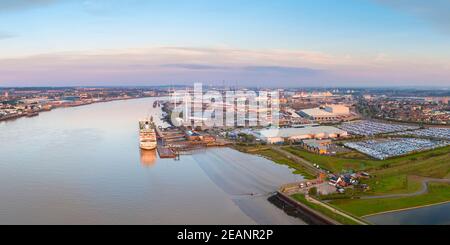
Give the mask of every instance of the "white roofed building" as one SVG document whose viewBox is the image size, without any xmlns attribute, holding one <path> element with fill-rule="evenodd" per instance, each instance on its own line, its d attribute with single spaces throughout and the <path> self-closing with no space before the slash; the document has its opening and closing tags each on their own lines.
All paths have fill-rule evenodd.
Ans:
<svg viewBox="0 0 450 245">
<path fill-rule="evenodd" d="M 258 137 L 263 141 L 270 144 L 275 144 L 282 143 L 286 141 L 290 141 L 294 142 L 306 139 L 331 139 L 344 137 L 348 136 L 347 132 L 343 130 L 334 127 L 328 126 L 318 126 L 316 127 L 292 128 L 268 129 L 262 130 L 258 132 Z"/>
<path fill-rule="evenodd" d="M 299 113 L 301 116 L 315 121 L 322 122 L 328 122 L 341 121 L 345 120 L 345 119 L 353 116 L 348 106 L 342 105 L 327 105 L 325 106 L 316 108 L 308 109 L 301 110 Z"/>
</svg>

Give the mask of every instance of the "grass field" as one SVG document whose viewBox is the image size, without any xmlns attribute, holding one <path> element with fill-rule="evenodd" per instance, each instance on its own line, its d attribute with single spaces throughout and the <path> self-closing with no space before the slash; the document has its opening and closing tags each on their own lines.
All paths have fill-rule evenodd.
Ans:
<svg viewBox="0 0 450 245">
<path fill-rule="evenodd" d="M 423 195 L 412 197 L 397 198 L 375 199 L 367 199 L 361 200 L 354 199 L 338 200 L 334 200 L 330 202 L 330 204 L 348 212 L 361 217 L 362 216 L 388 211 L 415 207 L 443 202 L 450 201 L 450 184 L 436 183 L 429 183 L 429 193 Z"/>
<path fill-rule="evenodd" d="M 381 161 L 381 160 L 345 158 L 341 156 L 324 156 L 311 153 L 295 147 L 285 147 L 286 150 L 311 162 L 316 163 L 331 171 L 336 173 L 351 169 L 354 170 L 362 170 L 370 172 L 374 178 L 362 181 L 369 185 L 373 190 L 366 194 L 378 195 L 387 194 L 407 193 L 417 191 L 420 187 L 420 183 L 407 176 L 417 176 L 435 178 L 444 178 L 450 174 L 450 147 L 441 148 L 436 150 L 418 153 L 414 154 Z M 349 156 L 348 154 L 343 156 Z"/>
<path fill-rule="evenodd" d="M 323 156 L 311 153 L 295 147 L 285 147 L 286 150 L 311 162 L 318 164 L 331 171 L 337 173 L 350 169 L 355 170 L 362 170 L 370 172 L 374 178 L 362 181 L 370 186 L 371 190 L 367 192 L 349 192 L 351 196 L 365 196 L 370 195 L 375 196 L 391 194 L 414 193 L 421 189 L 421 180 L 416 176 L 435 178 L 446 178 L 450 177 L 450 147 L 446 147 L 430 151 L 417 153 L 381 161 L 362 157 L 358 154 L 350 153 L 346 153 L 336 156 Z M 331 200 L 330 204 L 357 216 L 362 216 L 370 214 L 431 204 L 450 201 L 450 185 L 446 184 L 430 183 L 429 193 L 418 196 L 411 197 L 376 199 L 341 199 Z"/>
<path fill-rule="evenodd" d="M 324 168 L 333 172 L 340 172 L 351 169 L 357 171 L 361 170 L 368 171 L 376 175 L 383 175 L 383 176 L 408 174 L 409 175 L 416 175 L 426 177 L 443 178 L 450 173 L 450 146 L 430 151 L 417 153 L 405 156 L 398 157 L 385 160 L 377 160 L 360 158 L 348 158 L 340 156 L 329 156 L 319 155 L 305 151 L 296 147 L 287 147 L 284 149 L 313 163 L 318 164 Z"/>
<path fill-rule="evenodd" d="M 353 150 L 349 152 L 336 153 L 336 157 L 347 159 L 359 159 L 368 160 L 372 159 L 368 156 L 362 153 Z"/>
<path fill-rule="evenodd" d="M 279 164 L 285 165 L 290 167 L 290 168 L 294 170 L 293 173 L 295 174 L 299 174 L 303 176 L 307 179 L 311 179 L 315 178 L 315 176 L 302 166 L 296 163 L 292 160 L 273 150 L 268 147 L 262 146 L 236 146 L 235 148 L 240 151 L 258 155 L 262 156 Z"/>
<path fill-rule="evenodd" d="M 446 147 L 430 151 L 417 153 L 406 156 L 399 157 L 381 161 L 368 158 L 366 155 L 354 151 L 343 153 L 337 156 L 328 156 L 315 154 L 296 147 L 284 147 L 283 149 L 304 159 L 312 163 L 315 163 L 332 172 L 337 173 L 347 170 L 362 170 L 370 172 L 374 178 L 362 181 L 371 187 L 371 191 L 361 194 L 368 195 L 381 195 L 388 194 L 409 193 L 417 191 L 420 187 L 420 183 L 409 176 L 417 176 L 435 178 L 444 178 L 450 175 L 450 147 Z M 272 160 L 277 163 L 285 165 L 295 169 L 295 173 L 303 175 L 309 179 L 314 177 L 304 168 L 290 159 L 272 150 L 266 146 L 238 146 L 238 150 L 254 154 L 257 154 Z"/>
<path fill-rule="evenodd" d="M 308 202 L 303 194 L 296 194 L 292 196 L 292 197 L 298 201 L 319 212 L 333 219 L 342 224 L 347 225 L 358 225 L 360 224 L 348 218 L 335 213 L 328 209 L 314 203 Z"/>
<path fill-rule="evenodd" d="M 364 193 L 364 195 L 378 195 L 393 194 L 408 193 L 412 193 L 417 191 L 421 189 L 421 182 L 414 178 L 410 177 L 406 175 L 393 175 L 395 176 L 378 177 L 363 181 L 363 183 L 367 184 L 371 187 L 371 191 Z"/>
<path fill-rule="evenodd" d="M 421 182 L 420 177 L 439 178 L 450 178 L 450 146 L 429 151 L 411 154 L 406 156 L 402 156 L 385 160 L 376 160 L 355 151 L 341 153 L 335 156 L 327 156 L 315 154 L 293 146 L 285 146 L 283 149 L 312 163 L 318 164 L 323 168 L 335 173 L 339 173 L 347 170 L 364 171 L 370 172 L 373 178 L 366 180 L 361 180 L 370 186 L 371 190 L 367 192 L 353 191 L 349 193 L 349 197 L 368 196 L 375 196 L 391 194 L 414 193 L 421 189 Z M 380 199 L 339 199 L 331 200 L 329 204 L 354 215 L 358 217 L 376 213 L 433 204 L 448 201 L 450 201 L 450 185 L 441 183 L 430 183 L 428 193 L 422 195 L 411 197 L 388 198 Z M 278 163 L 287 165 L 295 169 L 299 173 L 308 175 L 305 169 L 291 160 L 267 147 L 260 147 L 249 147 L 243 150 L 266 157 Z M 323 210 L 324 207 L 313 207 L 327 215 L 331 215 L 329 210 Z M 334 217 L 330 217 L 340 219 L 340 217 Z"/>
<path fill-rule="evenodd" d="M 303 175 L 306 179 L 311 179 L 315 178 L 315 176 L 302 166 L 296 163 L 292 160 L 286 157 L 281 154 L 270 149 L 266 149 L 268 150 L 263 150 L 255 152 L 255 153 L 273 161 L 279 164 L 286 165 L 295 170 L 294 173 L 297 174 Z"/>
</svg>

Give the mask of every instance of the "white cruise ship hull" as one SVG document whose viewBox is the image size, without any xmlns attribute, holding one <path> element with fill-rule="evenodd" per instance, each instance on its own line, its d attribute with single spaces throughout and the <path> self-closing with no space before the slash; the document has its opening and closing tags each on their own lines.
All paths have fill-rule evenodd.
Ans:
<svg viewBox="0 0 450 245">
<path fill-rule="evenodd" d="M 157 145 L 155 142 L 140 142 L 140 148 L 144 150 L 152 150 L 156 149 Z"/>
<path fill-rule="evenodd" d="M 139 122 L 139 126 L 140 130 L 139 135 L 139 144 L 141 149 L 144 150 L 153 150 L 157 148 L 157 139 L 156 135 L 155 126 L 152 120 L 152 119 L 148 120 L 143 120 Z"/>
</svg>

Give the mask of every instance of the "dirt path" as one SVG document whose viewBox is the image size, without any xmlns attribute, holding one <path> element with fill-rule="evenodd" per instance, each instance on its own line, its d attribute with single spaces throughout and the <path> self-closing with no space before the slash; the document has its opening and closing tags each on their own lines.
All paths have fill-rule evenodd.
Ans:
<svg viewBox="0 0 450 245">
<path fill-rule="evenodd" d="M 421 178 L 422 184 L 422 188 L 418 191 L 413 193 L 395 194 L 384 195 L 376 196 L 366 196 L 359 198 L 362 199 L 374 199 L 391 198 L 408 197 L 412 197 L 422 195 L 428 193 L 428 184 L 431 183 L 450 183 L 450 179 L 444 179 L 426 178 Z"/>
<path fill-rule="evenodd" d="M 368 224 L 347 214 L 341 211 L 326 204 L 315 199 L 310 197 L 311 196 L 306 195 L 305 197 L 307 200 L 308 201 L 317 205 L 319 205 L 335 213 L 353 221 L 361 225 L 368 225 Z"/>
<path fill-rule="evenodd" d="M 319 173 L 322 172 L 318 169 L 314 167 L 312 163 L 289 152 L 285 150 L 278 146 L 272 146 L 271 148 L 275 151 L 281 154 L 299 164 L 307 169 L 307 170 L 315 175 L 321 174 Z"/>
</svg>

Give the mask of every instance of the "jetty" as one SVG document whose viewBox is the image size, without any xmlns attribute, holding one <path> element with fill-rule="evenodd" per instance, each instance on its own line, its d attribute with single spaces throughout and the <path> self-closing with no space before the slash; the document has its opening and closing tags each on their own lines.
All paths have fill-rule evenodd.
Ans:
<svg viewBox="0 0 450 245">
<path fill-rule="evenodd" d="M 191 130 L 186 129 L 177 127 L 178 128 L 167 128 L 169 129 L 156 128 L 156 132 L 158 144 L 157 148 L 159 156 L 162 158 L 179 158 L 180 155 L 184 155 L 184 153 L 203 149 L 210 147 L 221 147 L 226 146 L 230 143 L 222 140 L 218 140 L 213 136 L 209 134 L 202 133 L 198 133 Z"/>
<path fill-rule="evenodd" d="M 173 149 L 169 147 L 165 147 L 160 145 L 157 146 L 157 151 L 159 155 L 160 158 L 164 159 L 171 158 L 175 158 L 179 157 L 179 154 L 173 150 Z"/>
</svg>

